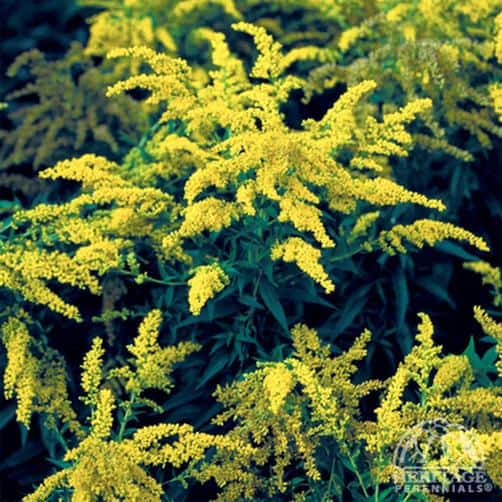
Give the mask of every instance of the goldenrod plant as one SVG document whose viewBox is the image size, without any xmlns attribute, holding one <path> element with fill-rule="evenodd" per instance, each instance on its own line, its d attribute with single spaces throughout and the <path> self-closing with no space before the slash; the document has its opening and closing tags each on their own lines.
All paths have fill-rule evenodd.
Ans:
<svg viewBox="0 0 502 502">
<path fill-rule="evenodd" d="M 433 328 L 429 317 L 422 313 L 416 346 L 387 381 L 368 380 L 356 385 L 351 380 L 358 367 L 354 364 L 364 358 L 371 333 L 366 330 L 344 354 L 333 357 L 329 347 L 321 343 L 315 331 L 300 323 L 292 329 L 293 354 L 283 361 L 263 364 L 240 381 L 216 390 L 215 396 L 225 407 L 213 421 L 221 428 L 229 420 L 234 424 L 223 433 L 199 433 L 189 424 L 166 423 L 130 428 L 128 424 L 148 408 L 162 413 L 162 407 L 142 394 L 152 387 L 169 393 L 172 385 L 170 378 L 173 366 L 199 347 L 189 342 L 163 348 L 156 341 L 161 318 L 159 310 L 149 312 L 140 326 L 138 335 L 127 349 L 133 356 L 127 364 L 105 370 L 103 342 L 101 338 L 94 339 L 82 365 L 81 385 L 85 395 L 81 398 L 92 411 L 87 423 L 77 424 L 72 439 L 59 438 L 65 450 L 64 467 L 47 478 L 25 501 L 45 501 L 54 496 L 93 500 L 131 500 L 144 496 L 149 500 L 163 500 L 163 485 L 179 482 L 186 486 L 192 480 L 203 484 L 213 479 L 219 488 L 218 500 L 253 500 L 283 496 L 288 499 L 307 500 L 311 497 L 329 500 L 349 490 L 353 499 L 379 498 L 379 491 L 399 467 L 392 464 L 392 452 L 402 435 L 419 419 L 435 418 L 439 414 L 455 422 L 466 420 L 469 425 L 468 437 L 476 440 L 479 448 L 473 451 L 460 451 L 453 442 L 447 458 L 428 458 L 428 467 L 443 466 L 447 469 L 472 470 L 482 458 L 492 480 L 501 479 L 500 467 L 497 461 L 501 446 L 500 433 L 495 427 L 500 415 L 501 395 L 495 388 L 475 387 L 472 369 L 466 356 L 441 356 L 441 347 L 433 343 Z M 52 427 L 57 427 L 55 419 L 74 422 L 74 412 L 68 407 L 62 374 L 60 393 L 61 410 L 50 401 L 34 406 L 34 397 L 18 390 L 18 400 L 29 413 L 36 410 L 53 417 Z M 362 420 L 359 401 L 373 391 L 381 394 L 375 420 Z M 8 384 L 33 375 L 34 367 L 27 361 L 16 374 L 9 373 Z M 411 381 L 416 383 L 419 402 L 405 398 L 404 391 Z M 161 484 L 151 473 L 159 466 L 172 476 Z M 12 318 L 4 332 L 7 337 L 17 319 Z M 288 481 L 286 470 L 298 471 L 296 477 Z M 447 440 L 455 442 L 455 432 L 447 432 Z"/>
<path fill-rule="evenodd" d="M 74 44 L 63 59 L 55 61 L 47 61 L 39 50 L 34 50 L 21 54 L 8 69 L 8 75 L 13 76 L 27 66 L 35 79 L 24 87 L 8 94 L 6 98 L 12 103 L 35 93 L 39 103 L 19 104 L 7 115 L 17 127 L 1 133 L 0 166 L 5 168 L 25 163 L 31 164 L 35 169 L 49 165 L 67 152 L 79 153 L 86 150 L 90 142 L 96 151 L 117 154 L 123 146 L 136 140 L 135 135 L 139 129 L 147 123 L 139 105 L 129 98 L 125 97 L 115 103 L 105 99 L 104 92 L 113 77 L 96 67 L 79 44 Z"/>
<path fill-rule="evenodd" d="M 502 18 L 500 1 L 232 0 L 79 0 L 70 11 L 83 21 L 78 34 L 54 55 L 41 42 L 24 51 L 7 51 L 6 79 L 0 79 L 0 308 L 1 434 L 0 500 L 53 501 L 221 501 L 444 500 L 481 478 L 481 494 L 500 494 L 502 304 L 496 167 L 500 157 Z M 410 483 L 409 468 L 426 476 L 425 484 Z"/>
<path fill-rule="evenodd" d="M 150 246 L 159 262 L 181 264 L 185 277 L 193 269 L 194 277 L 188 281 L 191 313 L 199 314 L 205 303 L 228 284 L 237 260 L 245 259 L 246 252 L 232 236 L 237 232 L 258 238 L 255 255 L 246 257 L 251 267 L 267 261 L 271 277 L 274 260 L 294 263 L 330 294 L 336 287 L 320 261 L 336 260 L 337 231 L 337 214 L 358 213 L 362 204 L 382 207 L 410 203 L 441 212 L 446 208 L 442 202 L 408 190 L 379 173 L 389 156 L 406 156 L 413 140 L 404 126 L 430 107 L 429 100 L 416 100 L 378 121 L 370 116 L 357 119 L 361 99 L 375 88 L 375 83 L 368 80 L 348 90 L 320 120 L 305 121 L 301 130 L 293 130 L 285 124 L 279 108 L 291 89 L 301 85 L 300 78 L 283 75 L 291 60 L 264 30 L 241 22 L 233 28 L 253 35 L 260 53 L 250 73 L 264 83 L 252 83 L 239 60 L 232 57 L 222 34 L 206 33 L 213 44 L 213 70 L 208 83 L 202 87 L 192 84 L 190 67 L 185 61 L 144 48 L 115 50 L 110 57 L 129 55 L 146 60 L 154 73 L 136 75 L 109 88 L 109 96 L 140 86 L 152 91 L 147 103 L 167 106 L 149 140 L 129 153 L 122 166 L 98 156 L 89 155 L 61 162 L 40 174 L 44 178 L 70 180 L 82 183 L 82 193 L 64 204 L 42 204 L 14 214 L 13 222 L 21 231 L 12 248 L 6 247 L 0 258 L 5 272 L 4 286 L 19 292 L 28 300 L 38 302 L 70 318 L 80 319 L 78 310 L 53 293 L 44 282 L 43 276 L 99 293 L 96 276 L 123 269 L 141 283 L 145 280 L 137 252 L 139 239 Z M 488 251 L 487 243 L 470 232 L 447 222 L 425 219 L 381 230 L 374 241 L 359 237 L 352 253 L 380 248 L 387 253 L 406 252 L 403 239 L 418 247 L 450 238 L 465 240 L 482 251 Z M 30 258 L 40 262 L 46 252 L 53 271 L 28 265 Z M 161 185 L 174 179 L 180 187 L 178 194 L 165 191 Z M 197 241 L 206 243 L 204 257 L 189 251 Z M 210 247 L 214 234 L 229 244 Z"/>
</svg>

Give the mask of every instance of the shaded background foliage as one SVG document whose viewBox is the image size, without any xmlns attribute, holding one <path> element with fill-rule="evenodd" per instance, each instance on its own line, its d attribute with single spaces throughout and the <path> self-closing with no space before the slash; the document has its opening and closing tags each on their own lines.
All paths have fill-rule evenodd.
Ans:
<svg viewBox="0 0 502 502">
<path fill-rule="evenodd" d="M 212 301 L 200 318 L 181 316 L 185 306 L 184 292 L 162 287 L 152 289 L 121 279 L 110 279 L 108 300 L 115 297 L 115 309 L 128 308 L 134 311 L 133 320 L 115 320 L 110 335 L 128 339 L 134 334 L 136 319 L 153 307 L 161 308 L 165 314 L 163 343 L 173 343 L 195 331 L 195 338 L 208 340 L 205 351 L 194 356 L 177 372 L 178 386 L 164 407 L 164 418 L 169 421 L 186 421 L 200 428 L 210 430 L 209 421 L 219 409 L 210 396 L 217 383 L 224 383 L 253 366 L 255 359 L 280 360 L 288 354 L 288 337 L 284 327 L 302 320 L 318 330 L 322 338 L 341 350 L 346 349 L 363 328 L 368 327 L 374 334 L 367 361 L 361 371 L 360 378 L 389 376 L 412 345 L 416 313 L 422 311 L 429 313 L 437 329 L 437 340 L 447 352 L 463 353 L 471 336 L 480 332 L 472 317 L 472 304 L 489 304 L 489 295 L 475 275 L 462 268 L 462 262 L 477 258 L 456 244 L 444 243 L 434 248 L 411 254 L 390 257 L 372 253 L 337 261 L 328 271 L 337 285 L 337 291 L 328 298 L 318 293 L 301 277 L 296 288 L 279 289 L 277 297 L 271 297 L 263 286 L 253 293 L 248 287 L 257 280 L 253 273 L 242 272 L 242 281 L 250 293 L 237 300 L 229 297 L 232 289 Z M 496 265 L 502 254 L 501 216 L 502 150 L 500 140 L 494 139 L 495 147 L 487 154 L 474 152 L 475 162 L 464 163 L 441 156 L 432 166 L 433 175 L 422 176 L 420 158 L 432 154 L 423 150 L 414 154 L 415 163 L 396 161 L 397 180 L 412 190 L 443 199 L 449 209 L 446 219 L 463 225 L 486 239 L 492 251 L 482 258 Z M 51 61 L 61 58 L 74 40 L 84 44 L 88 36 L 86 19 L 95 9 L 78 7 L 69 0 L 3 0 L 0 4 L 0 98 L 26 84 L 30 76 L 23 72 L 14 78 L 7 78 L 5 72 L 16 56 L 26 50 L 37 48 Z M 14 405 L 5 402 L 0 396 L 0 500 L 18 500 L 47 474 L 47 449 L 53 457 L 53 439 L 44 435 L 44 428 L 35 426 L 28 433 L 14 422 Z M 50 186 L 36 181 L 36 173 L 28 162 L 0 172 L 0 217 L 9 215 L 16 206 L 30 207 L 34 202 L 63 200 L 75 189 L 71 184 L 57 183 Z M 66 356 L 74 390 L 78 385 L 79 364 L 93 334 L 109 328 L 103 323 L 77 325 L 34 306 L 30 309 L 39 323 L 40 335 L 51 331 L 51 344 Z M 284 112 L 291 127 L 306 118 L 321 116 L 345 89 L 338 86 L 324 92 L 304 105 L 302 92 L 294 92 Z M 228 332 L 231 317 L 247 307 L 249 322 L 267 326 L 269 337 L 255 340 L 248 333 Z M 103 300 L 97 297 L 84 305 L 84 315 L 99 317 Z M 6 174 L 23 175 L 23 189 L 19 189 Z M 400 208 L 385 211 L 383 218 L 396 218 Z M 2 113 L 0 127 L 8 130 L 12 125 Z M 483 354 L 484 344 L 476 339 L 477 352 Z M 200 494 L 191 492 L 191 499 L 195 501 Z M 1 310 L 8 308 L 0 297 Z M 78 293 L 65 291 L 68 298 Z"/>
</svg>

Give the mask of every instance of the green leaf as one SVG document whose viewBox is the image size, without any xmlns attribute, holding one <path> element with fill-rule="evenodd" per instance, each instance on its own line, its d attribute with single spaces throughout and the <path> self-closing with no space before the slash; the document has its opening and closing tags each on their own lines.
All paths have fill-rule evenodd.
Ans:
<svg viewBox="0 0 502 502">
<path fill-rule="evenodd" d="M 163 410 L 167 411 L 174 408 L 177 408 L 198 398 L 203 396 L 204 392 L 200 391 L 196 392 L 191 388 L 189 393 L 188 391 L 184 392 L 179 392 L 173 397 L 169 396 L 169 398 L 162 404 Z"/>
<path fill-rule="evenodd" d="M 452 308 L 456 308 L 455 302 L 451 298 L 446 289 L 442 287 L 441 283 L 435 280 L 431 277 L 425 277 L 415 280 L 416 284 L 432 295 L 441 300 L 445 302 Z"/>
<path fill-rule="evenodd" d="M 374 284 L 368 284 L 363 286 L 354 292 L 349 298 L 341 313 L 338 313 L 330 317 L 331 320 L 336 319 L 334 328 L 330 330 L 328 334 L 331 338 L 335 338 L 345 331 L 353 322 L 357 316 L 361 313 L 368 300 L 368 294 Z"/>
<path fill-rule="evenodd" d="M 205 425 L 207 425 L 214 416 L 220 411 L 222 407 L 219 403 L 215 403 L 214 405 L 210 407 L 206 412 L 201 414 L 197 414 L 197 418 L 194 421 L 194 426 L 198 429 Z"/>
<path fill-rule="evenodd" d="M 482 361 L 479 357 L 476 350 L 475 345 L 474 338 L 471 336 L 467 347 L 464 353 L 468 358 L 470 363 L 473 368 L 473 369 L 477 369 L 482 368 Z"/>
<path fill-rule="evenodd" d="M 10 404 L 0 411 L 0 430 L 2 430 L 15 416 L 16 411 L 16 407 L 15 404 Z"/>
<path fill-rule="evenodd" d="M 259 293 L 265 304 L 268 309 L 280 325 L 285 331 L 289 332 L 288 324 L 285 313 L 277 295 L 277 290 L 271 284 L 267 279 L 262 279 L 259 286 Z"/>
<path fill-rule="evenodd" d="M 401 265 L 393 274 L 392 281 L 396 304 L 396 328 L 399 333 L 404 324 L 409 302 L 409 296 L 406 276 Z"/>
<path fill-rule="evenodd" d="M 262 304 L 256 300 L 256 298 L 250 295 L 249 295 L 244 294 L 239 296 L 238 301 L 244 305 L 254 308 L 258 309 L 262 309 L 264 308 Z"/>
<path fill-rule="evenodd" d="M 437 249 L 444 253 L 452 255 L 468 261 L 476 261 L 480 259 L 480 258 L 466 251 L 459 245 L 449 241 L 441 241 L 435 245 L 435 249 Z"/>
<path fill-rule="evenodd" d="M 0 471 L 7 469 L 13 468 L 41 454 L 45 450 L 41 442 L 29 442 L 31 443 L 26 443 L 24 447 L 20 449 L 3 459 L 0 463 Z"/>
<path fill-rule="evenodd" d="M 219 354 L 214 357 L 210 359 L 209 363 L 206 369 L 199 380 L 196 389 L 200 389 L 202 387 L 212 378 L 217 374 L 221 372 L 227 365 L 229 360 L 227 354 Z"/>
<path fill-rule="evenodd" d="M 477 381 L 482 385 L 487 386 L 492 386 L 492 381 L 489 374 L 496 374 L 497 372 L 495 365 L 498 355 L 495 347 L 490 348 L 482 357 L 479 357 L 475 347 L 474 337 L 471 337 L 468 345 L 463 354 L 467 356 L 476 376 Z"/>
</svg>

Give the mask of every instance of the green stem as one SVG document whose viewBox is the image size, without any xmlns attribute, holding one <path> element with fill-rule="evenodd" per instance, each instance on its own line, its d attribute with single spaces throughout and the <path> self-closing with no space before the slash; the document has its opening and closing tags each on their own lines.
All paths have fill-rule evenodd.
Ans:
<svg viewBox="0 0 502 502">
<path fill-rule="evenodd" d="M 355 474 L 361 488 L 366 498 L 368 499 L 370 498 L 363 481 L 361 476 L 355 463 L 353 458 L 350 453 L 348 449 L 347 450 L 347 455 L 352 466 L 354 470 L 354 474 Z"/>
<path fill-rule="evenodd" d="M 323 498 L 323 502 L 329 502 L 331 499 L 331 493 L 333 481 L 336 457 L 334 454 L 331 466 L 330 474 L 330 478 L 329 478 L 327 490 L 325 495 Z"/>
<path fill-rule="evenodd" d="M 263 270 L 260 270 L 257 278 L 254 285 L 252 293 L 253 297 L 256 301 L 258 292 L 260 282 L 263 274 Z M 250 307 L 247 314 L 246 328 L 246 332 L 249 328 L 252 322 L 253 316 L 256 310 L 255 307 Z"/>
<path fill-rule="evenodd" d="M 133 406 L 136 396 L 135 392 L 131 392 L 131 398 L 128 402 L 124 415 L 123 419 L 122 419 L 118 435 L 118 441 L 122 441 L 125 431 L 127 425 L 131 414 Z"/>
<path fill-rule="evenodd" d="M 70 451 L 68 445 L 57 425 L 55 425 L 55 430 L 57 438 L 59 442 L 65 451 L 66 452 Z"/>
<path fill-rule="evenodd" d="M 147 276 L 143 278 L 144 282 L 148 282 L 158 284 L 170 286 L 185 286 L 187 282 L 183 282 L 175 281 L 171 282 L 153 278 L 148 276 Z M 126 270 L 121 269 L 117 270 L 123 275 L 125 275 L 131 277 L 137 277 L 137 274 L 134 273 Z"/>
<path fill-rule="evenodd" d="M 416 492 L 411 491 L 409 492 L 408 492 L 406 496 L 403 500 L 403 502 L 405 502 Z"/>
<path fill-rule="evenodd" d="M 332 257 L 328 262 L 332 262 L 341 261 L 351 257 L 361 252 L 362 251 L 367 251 L 364 246 L 359 246 L 359 247 L 353 250 L 343 254 Z M 373 246 L 373 244 L 377 243 L 377 240 L 373 240 L 368 242 L 369 246 Z"/>
</svg>

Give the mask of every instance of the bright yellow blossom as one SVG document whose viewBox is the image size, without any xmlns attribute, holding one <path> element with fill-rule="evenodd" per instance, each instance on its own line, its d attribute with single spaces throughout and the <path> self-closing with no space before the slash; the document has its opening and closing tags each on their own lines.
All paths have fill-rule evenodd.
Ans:
<svg viewBox="0 0 502 502">
<path fill-rule="evenodd" d="M 189 294 L 188 298 L 190 311 L 193 315 L 199 315 L 202 309 L 208 300 L 212 298 L 226 286 L 230 282 L 228 277 L 217 263 L 212 265 L 200 266 L 195 269 L 194 276 L 188 282 L 189 290 Z"/>
<path fill-rule="evenodd" d="M 381 232 L 379 238 L 379 243 L 384 250 L 390 254 L 395 254 L 396 251 L 404 253 L 406 249 L 403 244 L 403 240 L 407 240 L 412 244 L 420 248 L 427 244 L 431 246 L 440 241 L 446 239 L 464 240 L 482 251 L 489 251 L 488 245 L 483 239 L 464 229 L 449 223 L 430 220 L 418 220 L 409 225 L 396 225 L 391 230 Z"/>
<path fill-rule="evenodd" d="M 282 243 L 278 243 L 272 248 L 271 257 L 274 260 L 282 259 L 286 262 L 294 262 L 304 272 L 323 287 L 327 293 L 334 292 L 335 286 L 319 262 L 321 255 L 321 251 L 311 245 L 300 238 L 296 237 L 291 237 Z"/>
</svg>

